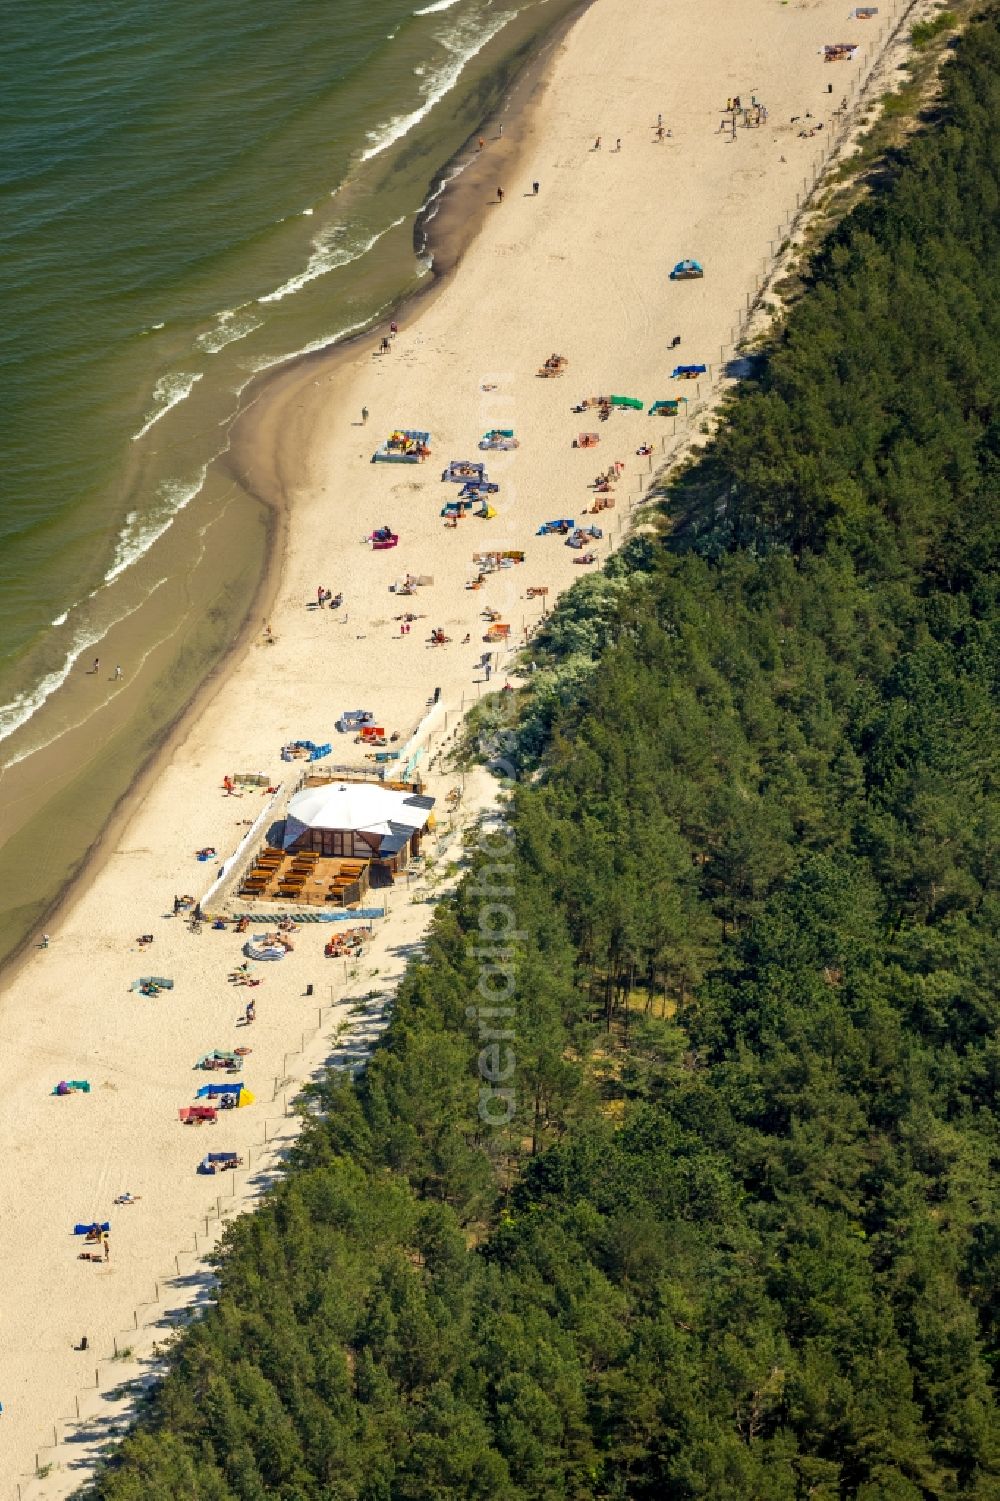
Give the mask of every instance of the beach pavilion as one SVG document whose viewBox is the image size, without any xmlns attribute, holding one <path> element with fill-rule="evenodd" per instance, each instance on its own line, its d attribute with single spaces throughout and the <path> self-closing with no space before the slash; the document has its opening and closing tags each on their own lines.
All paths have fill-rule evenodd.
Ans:
<svg viewBox="0 0 1000 1501">
<path fill-rule="evenodd" d="M 419 853 L 421 838 L 433 824 L 434 798 L 403 790 L 395 790 L 376 783 L 333 782 L 305 787 L 289 801 L 281 845 L 288 852 L 310 851 L 321 857 L 364 860 L 371 863 L 372 875 L 390 879 L 407 867 L 411 858 Z"/>
</svg>

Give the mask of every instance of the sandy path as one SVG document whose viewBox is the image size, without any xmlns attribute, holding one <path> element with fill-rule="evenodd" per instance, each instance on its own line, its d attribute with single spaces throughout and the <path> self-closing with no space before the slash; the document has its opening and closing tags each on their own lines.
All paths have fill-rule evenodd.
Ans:
<svg viewBox="0 0 1000 1501">
<path fill-rule="evenodd" d="M 540 608 L 523 597 L 530 583 L 559 591 L 583 571 L 560 539 L 532 535 L 549 516 L 581 516 L 593 474 L 616 458 L 627 462 L 616 509 L 593 519 L 606 528 L 601 555 L 617 537 L 650 466 L 634 452 L 647 436 L 661 445 L 669 428 L 641 414 L 615 414 L 606 425 L 570 412 L 573 402 L 603 391 L 652 398 L 696 392 L 670 380 L 669 338 L 680 335 L 677 359 L 717 363 L 830 130 L 832 109 L 868 68 L 886 24 L 909 5 L 890 0 L 875 23 L 846 22 L 846 0 L 703 0 L 696 5 L 597 0 L 563 43 L 530 126 L 524 160 L 454 278 L 383 358 L 363 348 L 348 368 L 302 389 L 288 413 L 278 465 L 296 477 L 286 567 L 272 622 L 278 644 L 252 648 L 179 744 L 120 835 L 116 850 L 53 933 L 51 946 L 22 967 L 0 1001 L 0 1089 L 4 1158 L 0 1197 L 7 1256 L 0 1314 L 0 1496 L 65 1494 L 81 1447 L 50 1448 L 53 1425 L 73 1439 L 76 1396 L 94 1382 L 95 1356 L 107 1357 L 183 1252 L 173 1302 L 192 1295 L 192 1251 L 221 1185 L 192 1171 L 203 1151 L 259 1143 L 276 1079 L 301 1075 L 320 1060 L 342 996 L 390 982 L 389 956 L 370 956 L 354 982 L 322 958 L 320 931 L 306 929 L 292 958 L 266 973 L 245 1076 L 261 1103 L 197 1134 L 177 1125 L 176 1109 L 193 1097 L 193 1060 L 207 1048 L 235 1046 L 242 995 L 225 982 L 239 949 L 233 934 L 191 934 L 169 915 L 173 893 L 203 889 L 207 870 L 192 854 L 207 843 L 228 854 L 260 800 L 223 798 L 222 774 L 251 767 L 277 774 L 279 746 L 290 737 L 330 738 L 340 709 L 369 706 L 388 728 L 409 732 L 436 686 L 451 719 L 478 689 L 483 604 L 496 605 L 517 636 Z M 476 439 L 489 426 L 515 427 L 522 446 L 487 465 L 501 485 L 497 518 L 444 529 L 437 512 L 453 490 L 438 479 L 448 458 L 476 457 Z M 371 465 L 374 444 L 396 425 L 431 430 L 433 457 L 421 467 Z M 465 590 L 474 548 L 526 547 L 527 564 L 494 577 L 480 593 Z M 74 1220 L 112 1217 L 112 1261 L 104 1268 L 75 1260 Z M 718 131 L 722 105 L 733 93 L 768 104 L 769 125 L 728 140 Z M 430 908 L 410 906 L 396 893 L 383 944 L 418 941 Z M 149 971 L 174 977 L 175 991 L 154 1002 L 128 993 L 130 979 Z M 387 588 L 406 570 L 434 575 L 434 586 L 401 603 Z M 373 554 L 359 539 L 383 521 L 402 535 L 397 551 Z M 666 274 L 677 259 L 692 254 L 705 262 L 705 280 L 673 285 Z M 847 39 L 862 45 L 853 65 L 824 66 L 820 46 Z M 306 610 L 320 583 L 346 594 L 342 612 Z M 60 1078 L 90 1078 L 92 1094 L 59 1100 L 48 1092 Z M 554 350 L 571 362 L 562 380 L 536 380 L 536 366 Z M 803 141 L 788 120 L 809 110 L 826 135 Z M 318 1024 L 317 1003 L 327 1004 L 323 1032 L 295 1059 L 285 1059 Z M 597 451 L 574 451 L 571 438 L 585 428 L 601 432 Z M 408 606 L 426 616 L 403 638 L 393 617 Z M 37 1456 L 58 1466 L 48 1480 L 27 1482 Z M 142 1203 L 114 1212 L 112 1196 L 128 1188 Z M 453 644 L 432 650 L 425 636 L 440 624 Z M 653 128 L 660 112 L 673 137 L 656 145 Z M 130 941 L 143 930 L 157 935 L 144 955 Z M 90 1391 L 83 1415 L 101 1410 L 102 1396 Z M 72 1349 L 86 1332 L 90 1351 Z M 104 1365 L 102 1385 L 120 1368 Z"/>
</svg>

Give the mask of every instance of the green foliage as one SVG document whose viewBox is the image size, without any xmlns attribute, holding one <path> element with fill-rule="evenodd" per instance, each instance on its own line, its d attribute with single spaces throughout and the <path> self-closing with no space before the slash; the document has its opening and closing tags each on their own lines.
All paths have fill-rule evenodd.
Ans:
<svg viewBox="0 0 1000 1501">
<path fill-rule="evenodd" d="M 957 18 L 953 12 L 947 11 L 941 11 L 929 21 L 918 23 L 911 28 L 911 44 L 918 50 L 925 48 L 933 39 L 956 26 Z"/>
<path fill-rule="evenodd" d="M 226 1230 L 217 1303 L 177 1345 L 163 1386 L 93 1488 L 102 1501 L 466 1501 L 696 1501 L 986 1501 L 1000 1493 L 995 1377 L 1000 1346 L 998 1148 L 1000 909 L 997 889 L 1000 637 L 996 599 L 1000 432 L 998 413 L 1000 27 L 995 16 L 971 29 L 950 69 L 944 118 L 916 142 L 891 191 L 836 233 L 766 370 L 668 500 L 685 524 L 668 548 L 644 538 L 612 572 L 571 592 L 545 627 L 513 754 L 526 769 L 502 831 L 488 835 L 401 987 L 391 1028 L 361 1078 L 324 1077 L 288 1174 L 258 1212 Z M 514 1055 L 511 1119 L 485 1121 L 480 1090 L 491 1041 Z M 493 1016 L 482 985 L 485 935 L 512 929 L 489 953 L 509 970 L 511 1016 Z"/>
<path fill-rule="evenodd" d="M 813 266 L 811 292 L 796 309 L 753 389 L 736 402 L 718 439 L 672 491 L 669 508 L 699 550 L 737 545 L 761 551 L 783 546 L 796 554 L 840 546 L 874 578 L 890 581 L 942 558 L 952 529 L 970 515 L 997 537 L 996 488 L 983 483 L 997 460 L 996 402 L 1000 388 L 1000 306 L 995 294 L 995 269 L 1000 248 L 1000 186 L 996 158 L 996 128 L 1000 113 L 1000 35 L 993 19 L 974 28 L 957 62 L 945 67 L 946 92 L 936 125 L 914 140 L 890 193 L 871 198 L 831 235 Z"/>
</svg>

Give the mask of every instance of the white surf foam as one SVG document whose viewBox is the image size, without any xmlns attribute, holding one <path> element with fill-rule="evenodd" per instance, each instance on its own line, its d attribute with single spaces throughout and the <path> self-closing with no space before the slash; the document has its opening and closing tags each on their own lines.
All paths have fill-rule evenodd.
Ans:
<svg viewBox="0 0 1000 1501">
<path fill-rule="evenodd" d="M 68 618 L 69 610 L 66 610 L 56 617 L 50 622 L 51 627 L 57 627 L 65 623 Z"/>
<path fill-rule="evenodd" d="M 65 682 L 82 655 L 98 644 L 109 631 L 136 613 L 167 580 L 159 580 L 138 603 L 103 625 L 83 627 L 74 634 L 61 665 L 46 675 L 33 690 L 19 694 L 12 700 L 0 706 L 0 741 L 7 739 L 26 723 Z M 3 763 L 4 770 L 25 759 L 42 747 L 35 745 Z"/>
<path fill-rule="evenodd" d="M 170 410 L 186 398 L 195 385 L 202 377 L 202 373 L 188 374 L 181 371 L 159 378 L 154 385 L 153 396 L 157 404 L 146 416 L 143 426 L 133 436 L 133 441 L 140 439 Z"/>
<path fill-rule="evenodd" d="M 140 559 L 170 527 L 177 514 L 184 509 L 202 488 L 207 472 L 207 465 L 202 467 L 195 481 L 185 483 L 166 481 L 158 488 L 154 502 L 149 511 L 141 514 L 136 511 L 129 512 L 117 540 L 114 561 L 104 576 L 105 584 L 110 583 Z"/>
<path fill-rule="evenodd" d="M 262 320 L 250 309 L 248 304 L 236 308 L 223 310 L 216 316 L 216 326 L 198 336 L 196 342 L 199 347 L 210 354 L 217 353 L 230 344 L 246 337 L 262 325 Z"/>
<path fill-rule="evenodd" d="M 423 16 L 445 11 L 453 7 L 460 0 L 437 0 L 437 2 L 426 7 L 414 11 L 414 16 Z"/>
<path fill-rule="evenodd" d="M 455 165 L 441 180 L 425 200 L 418 212 L 422 215 L 424 224 L 429 223 L 436 215 L 440 207 L 440 200 L 451 183 L 460 176 L 465 169 L 465 162 Z"/>
<path fill-rule="evenodd" d="M 265 304 L 281 300 L 299 290 L 310 282 L 332 271 L 359 259 L 370 251 L 383 236 L 403 223 L 405 219 L 401 217 L 365 241 L 345 244 L 344 239 L 348 232 L 348 226 L 337 223 L 319 234 L 313 241 L 313 249 L 304 270 L 291 278 L 273 291 L 258 298 L 258 303 Z"/>
<path fill-rule="evenodd" d="M 467 65 L 515 15 L 515 10 L 497 13 L 488 25 L 477 19 L 474 26 L 461 26 L 436 38 L 452 55 L 448 62 L 425 78 L 421 85 L 423 103 L 407 114 L 394 117 L 367 134 L 371 145 L 361 154 L 360 161 L 365 162 L 380 154 L 412 130 L 456 84 Z"/>
<path fill-rule="evenodd" d="M 0 741 L 5 740 L 29 720 L 56 690 L 63 685 L 81 656 L 100 642 L 109 631 L 136 612 L 166 580 L 162 578 L 140 602 L 104 625 L 83 627 L 74 634 L 61 665 L 46 675 L 32 690 L 21 693 L 7 703 L 0 706 Z M 12 765 L 25 756 L 18 756 L 4 765 Z"/>
<path fill-rule="evenodd" d="M 136 605 L 131 609 L 126 609 L 125 614 L 120 615 L 101 631 L 93 635 L 89 642 L 85 645 L 81 645 L 80 650 L 77 650 L 77 645 L 74 641 L 74 659 L 58 671 L 51 674 L 47 681 L 59 679 L 54 687 L 44 696 L 51 696 L 51 693 L 56 692 L 56 687 L 62 686 L 78 659 L 80 659 L 81 653 L 101 641 L 101 636 L 104 635 L 115 626 L 120 626 L 123 620 L 128 620 L 129 615 L 134 615 L 136 610 L 141 608 L 147 600 L 152 599 L 153 594 L 167 582 L 167 579 L 161 578 L 150 590 L 145 599 Z M 6 772 L 11 766 L 16 766 L 34 755 L 38 755 L 38 751 L 43 751 L 74 729 L 80 729 L 80 726 L 87 722 L 87 718 L 90 714 L 84 714 L 84 716 L 65 725 L 61 728 L 47 740 L 40 740 L 35 744 L 31 744 L 22 751 L 18 755 L 14 755 L 0 767 L 0 772 Z M 163 636 L 157 641 L 150 642 L 149 646 L 137 659 L 129 661 L 129 668 L 132 668 L 130 674 L 132 678 L 144 666 L 149 658 L 158 647 L 172 635 L 176 635 L 177 629 L 179 629 L 179 623 L 167 635 Z M 123 683 L 118 689 L 110 690 L 110 694 L 111 698 L 115 698 L 124 691 L 127 683 Z M 4 739 L 6 734 L 12 734 L 12 731 L 0 732 L 0 740 Z M 39 684 L 39 690 L 32 694 L 32 698 L 36 698 L 41 690 L 41 684 Z M 0 714 L 3 714 L 3 708 L 0 708 Z M 35 707 L 41 707 L 40 703 Z M 25 700 L 27 705 L 27 694 Z M 3 707 L 8 707 L 8 705 L 3 705 Z M 35 713 L 34 709 L 31 713 Z"/>
<path fill-rule="evenodd" d="M 30 719 L 44 703 L 66 680 L 79 657 L 102 637 L 104 631 L 98 630 L 93 632 L 81 632 L 75 638 L 60 667 L 47 674 L 33 690 L 16 695 L 14 699 L 0 706 L 0 741 L 6 739 Z"/>
<path fill-rule="evenodd" d="M 306 355 L 328 348 L 355 333 L 362 331 L 376 322 L 389 305 L 385 304 L 366 318 L 315 340 L 300 349 L 282 354 L 263 358 L 254 364 L 251 368 L 254 375 Z"/>
</svg>

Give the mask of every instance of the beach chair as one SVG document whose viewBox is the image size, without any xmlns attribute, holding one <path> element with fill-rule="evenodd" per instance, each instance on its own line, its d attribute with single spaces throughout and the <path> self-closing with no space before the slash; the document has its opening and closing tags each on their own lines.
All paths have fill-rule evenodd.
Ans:
<svg viewBox="0 0 1000 1501">
<path fill-rule="evenodd" d="M 179 1119 L 182 1124 L 188 1125 L 217 1124 L 217 1109 L 213 1106 L 192 1105 L 180 1108 L 178 1112 Z"/>
<path fill-rule="evenodd" d="M 503 430 L 493 429 L 484 434 L 478 446 L 481 451 L 509 451 L 517 448 L 519 444 L 514 435 L 513 430 Z"/>
<path fill-rule="evenodd" d="M 405 430 L 395 430 L 373 454 L 370 462 L 400 462 L 413 463 L 422 462 L 429 454 L 429 431 Z"/>
<path fill-rule="evenodd" d="M 442 482 L 457 483 L 464 485 L 470 482 L 485 480 L 485 467 L 483 463 L 466 460 L 457 461 L 452 459 L 442 474 Z"/>
<path fill-rule="evenodd" d="M 336 723 L 337 730 L 342 733 L 355 731 L 363 725 L 374 720 L 374 715 L 372 711 L 361 709 L 354 711 L 343 711 Z"/>
<path fill-rule="evenodd" d="M 220 1153 L 208 1153 L 198 1167 L 198 1173 L 214 1174 L 220 1171 L 233 1170 L 242 1165 L 244 1159 L 234 1152 L 224 1152 Z"/>
</svg>

